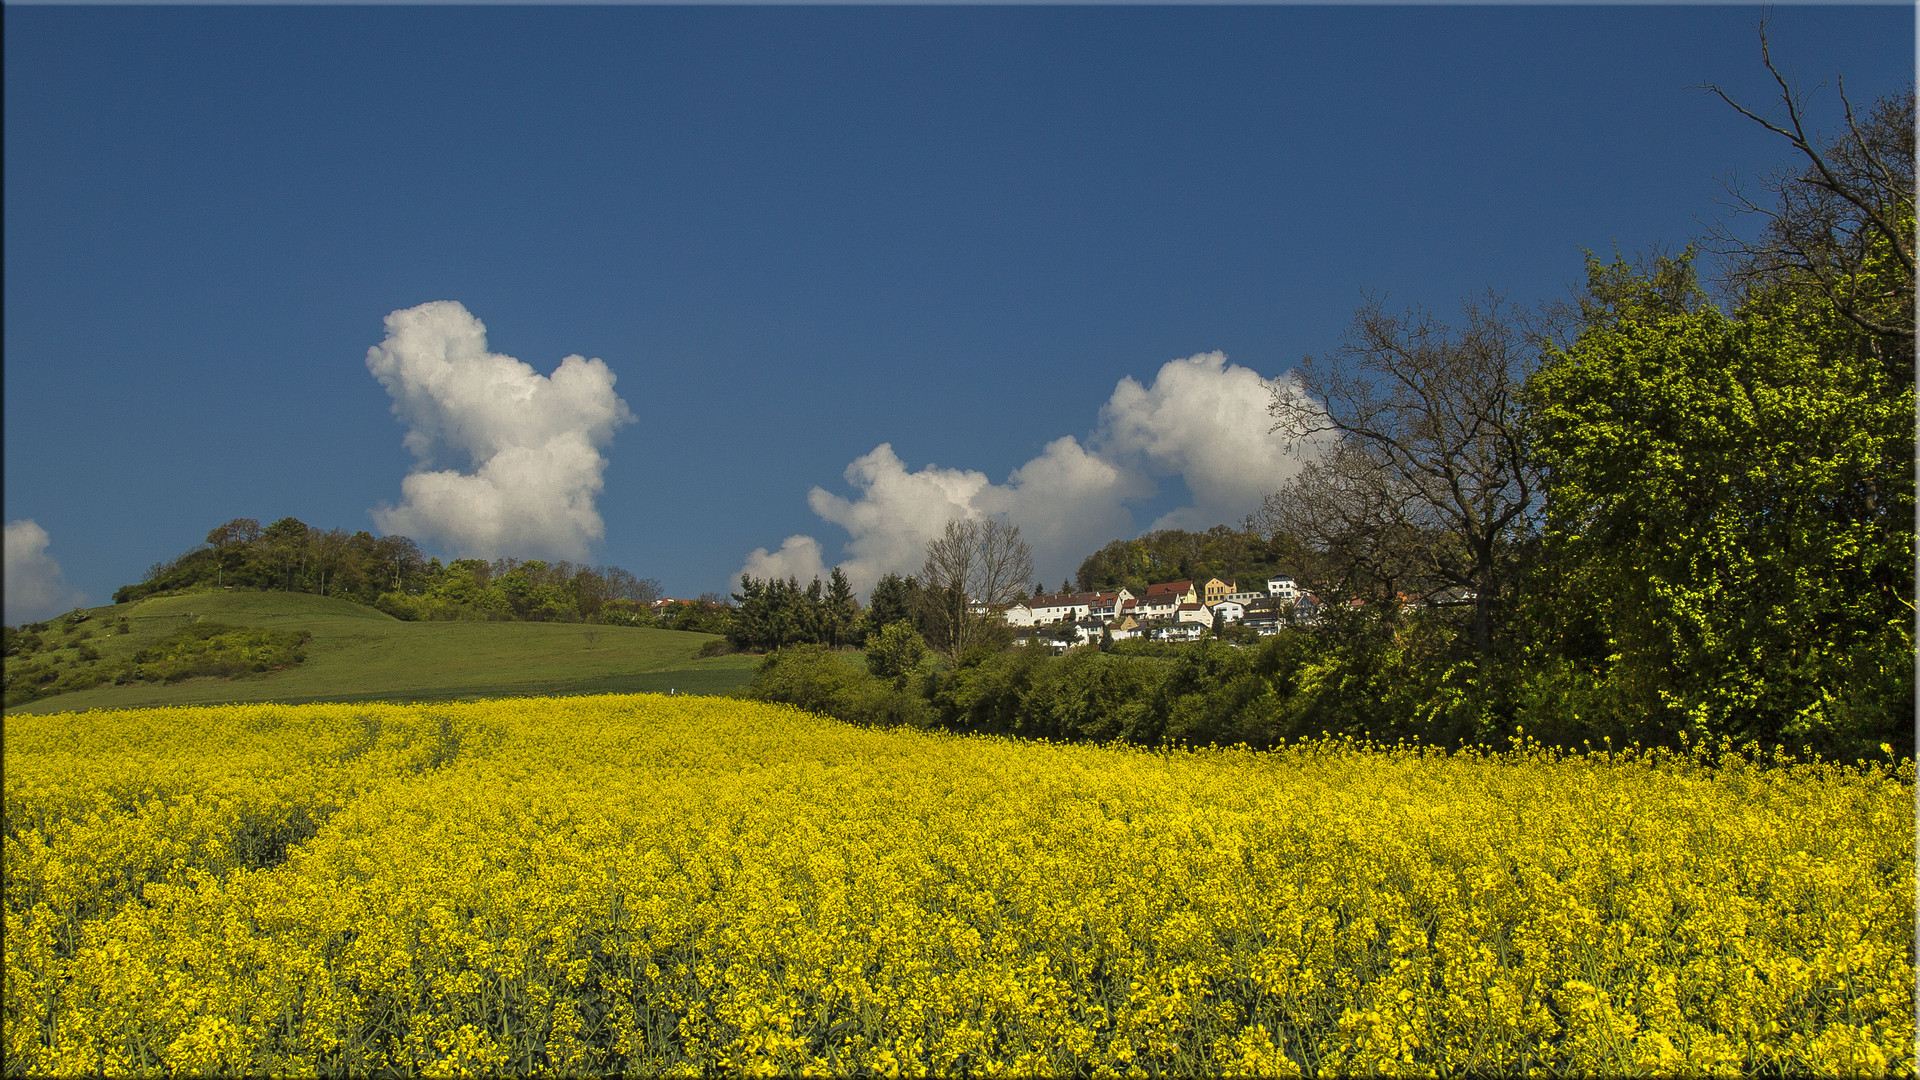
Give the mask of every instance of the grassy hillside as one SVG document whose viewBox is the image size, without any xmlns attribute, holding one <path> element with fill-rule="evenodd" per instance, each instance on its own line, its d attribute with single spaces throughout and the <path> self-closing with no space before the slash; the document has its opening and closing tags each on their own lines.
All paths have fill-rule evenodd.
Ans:
<svg viewBox="0 0 1920 1080">
<path fill-rule="evenodd" d="M 542 694 L 661 691 L 720 693 L 747 684 L 756 660 L 745 655 L 695 659 L 694 655 L 713 635 L 583 624 L 402 622 L 364 605 L 306 594 L 235 590 L 152 598 L 128 604 L 88 609 L 93 636 L 87 640 L 105 662 L 123 659 L 197 620 L 311 632 L 306 662 L 297 668 L 235 679 L 196 678 L 170 685 L 105 686 L 55 696 L 6 709 L 9 714 L 243 701 L 436 700 Z M 113 632 L 123 616 L 130 632 Z"/>
</svg>

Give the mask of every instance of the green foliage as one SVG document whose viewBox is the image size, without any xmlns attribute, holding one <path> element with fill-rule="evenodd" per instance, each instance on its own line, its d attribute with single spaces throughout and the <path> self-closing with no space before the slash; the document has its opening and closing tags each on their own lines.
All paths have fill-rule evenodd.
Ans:
<svg viewBox="0 0 1920 1080">
<path fill-rule="evenodd" d="M 263 528 L 254 519 L 236 519 L 209 532 L 206 544 L 150 569 L 142 583 L 121 587 L 114 595 L 115 604 L 198 589 L 231 588 L 302 592 L 355 600 L 407 621 L 497 621 L 578 622 L 599 619 L 630 625 L 651 625 L 646 605 L 662 596 L 659 581 L 638 578 L 620 567 L 588 567 L 567 562 L 461 559 L 446 566 L 425 557 L 413 539 L 314 528 L 290 516 Z"/>
<path fill-rule="evenodd" d="M 732 595 L 738 608 L 727 632 L 729 642 L 741 650 L 772 651 L 787 645 L 811 640 L 805 625 L 811 612 L 802 611 L 804 596 L 795 580 L 774 578 L 763 580 L 742 574 L 741 591 Z"/>
<path fill-rule="evenodd" d="M 1134 539 L 1111 541 L 1081 563 L 1073 583 L 1083 591 L 1113 591 L 1123 587 L 1140 596 L 1150 583 L 1179 580 L 1204 581 L 1212 577 L 1239 581 L 1243 587 L 1264 588 L 1264 579 L 1277 573 L 1306 574 L 1308 554 L 1285 536 L 1266 537 L 1250 528 L 1236 529 L 1220 524 L 1202 533 L 1174 529 L 1151 532 Z"/>
<path fill-rule="evenodd" d="M 770 653 L 762 662 L 747 695 L 758 700 L 786 703 L 863 726 L 930 726 L 931 714 L 922 698 L 911 691 L 901 690 L 856 665 L 845 656 L 818 645 L 807 644 Z"/>
<path fill-rule="evenodd" d="M 919 605 L 918 595 L 920 588 L 918 580 L 895 573 L 888 573 L 882 577 L 870 593 L 868 615 L 870 632 L 877 632 L 896 622 L 914 622 Z"/>
<path fill-rule="evenodd" d="M 1487 734 L 1477 722 L 1491 708 L 1465 657 L 1459 627 L 1439 613 L 1387 620 L 1352 612 L 1313 631 L 1289 630 L 1245 645 L 1209 640 L 1190 644 L 1123 641 L 1106 650 L 1087 646 L 1056 655 L 1043 644 L 977 652 L 946 673 L 929 666 L 917 635 L 906 623 L 895 623 L 869 640 L 865 674 L 816 645 L 773 653 L 756 676 L 751 696 L 786 702 L 868 724 L 899 713 L 913 699 L 912 721 L 958 731 L 1066 740 L 1250 744 L 1267 748 L 1288 739 L 1334 734 L 1417 739 L 1434 744 L 1471 742 Z M 879 687 L 894 697 L 873 698 Z"/>
<path fill-rule="evenodd" d="M 1058 739 L 1099 741 L 1124 740 L 1139 742 L 1152 741 L 1159 725 L 1158 696 L 1170 674 L 1170 665 L 1153 659 L 1117 656 L 1091 648 L 1080 648 L 1036 664 L 1030 673 L 1031 682 L 1013 731 Z"/>
<path fill-rule="evenodd" d="M 748 575 L 741 576 L 741 591 L 732 595 L 737 606 L 723 631 L 736 650 L 771 651 L 798 644 L 819 644 L 830 648 L 853 643 L 859 622 L 859 606 L 843 573 L 836 566 L 825 589 L 817 576 L 803 591 L 794 578 L 761 580 Z"/>
<path fill-rule="evenodd" d="M 1606 298 L 1570 348 L 1554 352 L 1534 380 L 1538 456 L 1550 479 L 1543 573 L 1567 604 L 1541 621 L 1548 633 L 1532 683 L 1546 705 L 1582 702 L 1605 711 L 1602 725 L 1644 742 L 1671 742 L 1676 732 L 1812 747 L 1827 754 L 1864 754 L 1885 740 L 1911 745 L 1913 698 L 1913 398 L 1910 372 L 1889 371 L 1857 330 L 1817 296 L 1780 290 L 1756 293 L 1731 316 L 1689 300 L 1689 260 L 1684 255 L 1643 276 L 1589 258 L 1591 291 Z"/>
<path fill-rule="evenodd" d="M 854 643 L 860 612 L 859 604 L 843 571 L 837 565 L 831 572 L 827 590 L 820 612 L 820 628 L 825 644 L 831 647 Z"/>
<path fill-rule="evenodd" d="M 1030 645 L 1000 652 L 977 654 L 948 673 L 922 680 L 916 688 L 929 699 L 942 725 L 952 730 L 1005 734 L 1046 735 L 1045 731 L 1027 719 L 1025 700 L 1036 672 L 1050 662 L 1051 655 L 1045 647 Z"/>
<path fill-rule="evenodd" d="M 230 677 L 292 667 L 305 659 L 302 647 L 311 635 L 304 632 L 244 628 L 206 621 L 189 625 L 128 656 L 124 651 L 110 657 L 91 641 L 91 629 L 77 628 L 80 620 L 69 617 L 61 621 L 70 630 L 66 640 L 47 647 L 39 657 L 25 647 L 25 635 L 14 639 L 22 648 L 18 659 L 10 659 L 6 667 L 5 702 L 9 707 L 47 696 L 86 690 L 102 685 L 147 682 L 175 683 L 194 676 L 209 675 Z"/>
<path fill-rule="evenodd" d="M 662 628 L 683 632 L 726 635 L 732 627 L 734 612 L 719 601 L 703 599 L 688 603 L 684 602 L 668 604 L 656 622 Z"/>
<path fill-rule="evenodd" d="M 42 647 L 44 640 L 40 634 L 27 629 L 7 626 L 0 633 L 0 641 L 4 641 L 3 654 L 8 657 L 32 655 Z"/>
<path fill-rule="evenodd" d="M 932 651 L 918 632 L 907 622 L 897 620 L 868 638 L 865 654 L 867 667 L 870 673 L 893 684 L 897 688 L 904 688 L 909 678 L 922 671 L 932 657 Z"/>
<path fill-rule="evenodd" d="M 117 673 L 115 682 L 176 682 L 195 676 L 231 677 L 281 669 L 301 663 L 306 659 L 303 647 L 311 638 L 310 633 L 235 626 L 212 622 L 200 622 L 186 627 L 133 655 L 132 662 Z"/>
</svg>

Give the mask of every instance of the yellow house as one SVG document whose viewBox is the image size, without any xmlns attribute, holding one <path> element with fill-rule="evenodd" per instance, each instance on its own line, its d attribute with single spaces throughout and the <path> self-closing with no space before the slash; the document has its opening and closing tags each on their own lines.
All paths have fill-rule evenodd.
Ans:
<svg viewBox="0 0 1920 1080">
<path fill-rule="evenodd" d="M 1236 591 L 1236 581 L 1213 578 L 1204 583 L 1202 603 L 1210 606 Z"/>
</svg>

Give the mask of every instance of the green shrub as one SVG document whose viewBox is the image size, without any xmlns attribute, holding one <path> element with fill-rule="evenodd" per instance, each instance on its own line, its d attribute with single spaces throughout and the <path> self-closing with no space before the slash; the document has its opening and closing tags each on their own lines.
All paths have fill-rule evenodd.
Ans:
<svg viewBox="0 0 1920 1080">
<path fill-rule="evenodd" d="M 851 723 L 867 726 L 932 726 L 933 716 L 925 701 L 913 691 L 900 689 L 855 666 L 836 653 L 818 645 L 803 645 L 773 652 L 763 660 L 747 695 L 758 700 L 787 703 Z"/>
<path fill-rule="evenodd" d="M 397 592 L 388 592 L 380 595 L 371 606 L 401 621 L 425 621 L 429 616 L 427 602 L 419 597 Z"/>
<path fill-rule="evenodd" d="M 920 634 L 908 622 L 894 622 L 889 624 L 868 639 L 866 646 L 866 662 L 868 671 L 876 677 L 888 681 L 897 689 L 904 689 L 909 678 L 920 671 L 931 658 L 932 652 Z"/>
<path fill-rule="evenodd" d="M 293 666 L 305 661 L 303 646 L 311 637 L 306 631 L 281 631 L 198 622 L 136 653 L 130 665 L 118 674 L 117 681 L 157 681 L 170 683 L 197 676 L 232 677 Z"/>
<path fill-rule="evenodd" d="M 44 640 L 40 634 L 24 628 L 18 629 L 9 626 L 4 628 L 3 638 L 4 642 L 4 655 L 8 657 L 32 655 L 42 647 Z"/>
<path fill-rule="evenodd" d="M 6 665 L 4 701 L 7 706 L 34 700 L 44 695 L 59 676 L 58 670 L 49 659 L 36 658 L 19 662 L 10 662 Z"/>
</svg>

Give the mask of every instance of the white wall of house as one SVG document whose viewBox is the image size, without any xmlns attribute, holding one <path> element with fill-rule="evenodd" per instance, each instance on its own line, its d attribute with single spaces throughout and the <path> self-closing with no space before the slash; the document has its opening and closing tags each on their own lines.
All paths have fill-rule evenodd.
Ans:
<svg viewBox="0 0 1920 1080">
<path fill-rule="evenodd" d="M 1181 604 L 1176 613 L 1176 621 L 1183 623 L 1198 623 L 1210 627 L 1212 623 L 1212 615 L 1203 605 L 1196 604 Z"/>
<path fill-rule="evenodd" d="M 1246 609 L 1241 603 L 1223 599 L 1212 606 L 1211 611 L 1217 614 L 1224 614 L 1225 620 L 1229 623 L 1239 622 L 1244 618 Z"/>
</svg>

